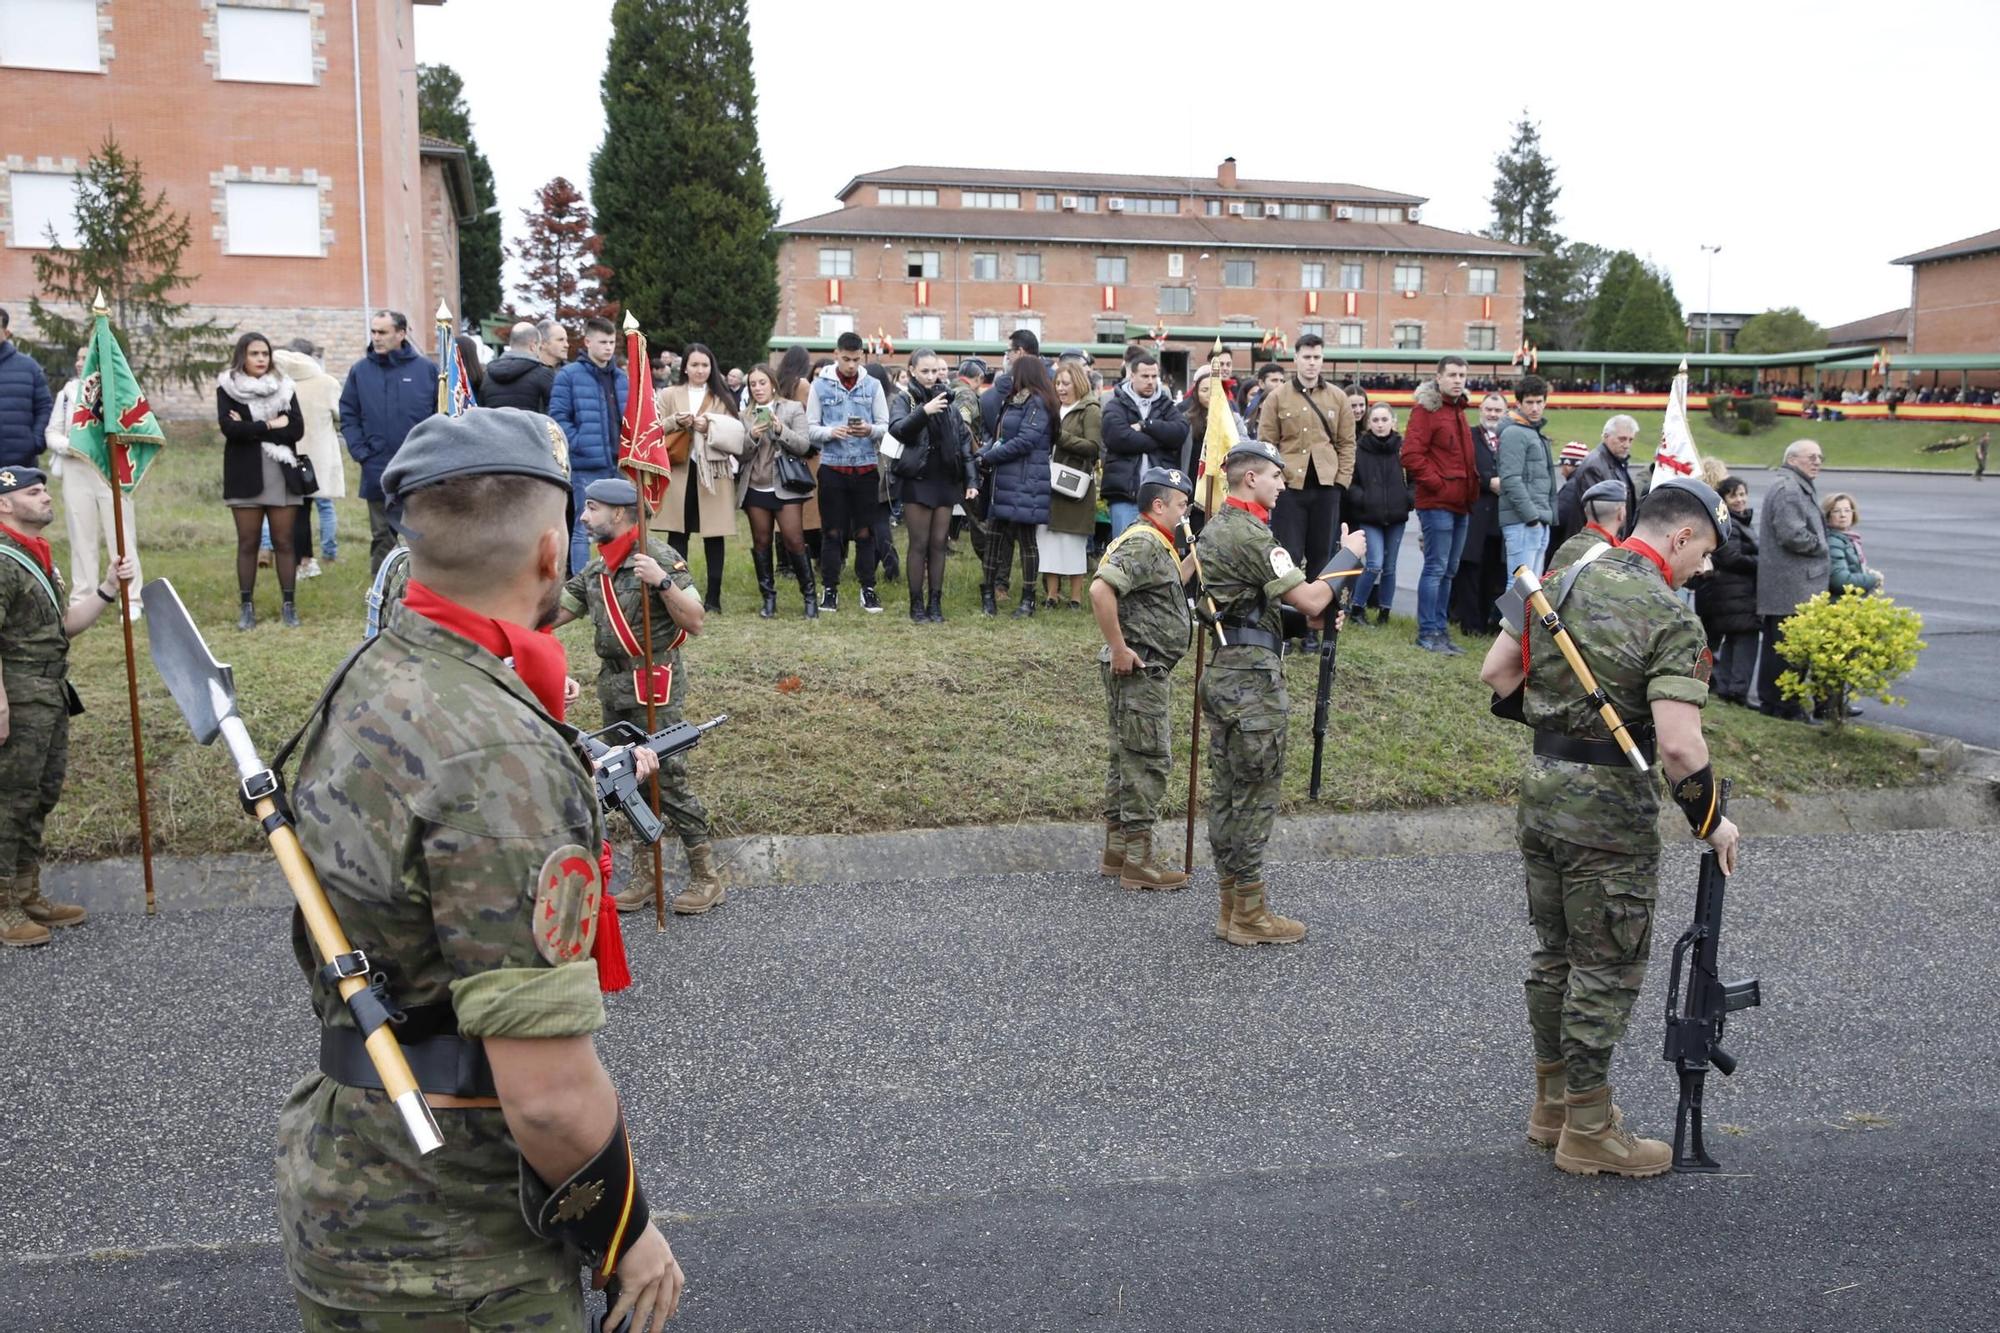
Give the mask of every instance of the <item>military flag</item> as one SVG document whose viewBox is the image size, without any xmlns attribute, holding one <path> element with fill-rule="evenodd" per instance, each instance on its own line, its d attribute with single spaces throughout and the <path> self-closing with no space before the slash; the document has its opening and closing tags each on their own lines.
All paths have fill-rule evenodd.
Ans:
<svg viewBox="0 0 2000 1333">
<path fill-rule="evenodd" d="M 1223 460 L 1238 442 L 1228 396 L 1219 374 L 1211 374 L 1207 382 L 1217 387 L 1208 394 L 1204 446 L 1197 476 L 1197 493 L 1202 499 L 1204 512 L 1213 516 L 1218 506 L 1217 496 L 1223 484 Z M 1219 357 L 1223 349 L 1218 337 L 1211 357 Z"/>
<path fill-rule="evenodd" d="M 165 444 L 164 434 L 110 326 L 109 313 L 100 293 L 93 307 L 93 330 L 79 384 L 76 405 L 68 425 L 70 449 L 90 462 L 104 478 L 128 494 L 134 490 Z"/>
<path fill-rule="evenodd" d="M 630 384 L 627 406 L 621 423 L 618 467 L 629 474 L 640 490 L 646 513 L 655 512 L 666 499 L 670 486 L 671 457 L 658 411 L 646 341 L 635 318 L 628 311 L 623 322 L 627 340 L 628 373 Z"/>
<path fill-rule="evenodd" d="M 1673 382 L 1663 422 L 1661 439 L 1655 457 L 1649 489 L 1672 477 L 1699 477 L 1700 462 L 1688 423 L 1687 400 L 1689 381 L 1687 364 L 1683 359 Z"/>
<path fill-rule="evenodd" d="M 436 316 L 438 331 L 438 350 L 437 363 L 440 369 L 437 408 L 438 414 L 456 417 L 477 403 L 469 378 L 469 372 L 459 355 L 450 312 L 441 301 Z"/>
</svg>

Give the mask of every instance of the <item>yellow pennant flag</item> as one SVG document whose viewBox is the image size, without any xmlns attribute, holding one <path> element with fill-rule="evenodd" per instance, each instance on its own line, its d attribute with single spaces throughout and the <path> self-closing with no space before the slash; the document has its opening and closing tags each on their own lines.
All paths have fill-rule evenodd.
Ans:
<svg viewBox="0 0 2000 1333">
<path fill-rule="evenodd" d="M 1204 512 L 1214 513 L 1218 496 L 1223 486 L 1223 460 L 1239 441 L 1235 428 L 1227 390 L 1219 376 L 1212 374 L 1203 382 L 1207 416 L 1199 480 Z"/>
</svg>

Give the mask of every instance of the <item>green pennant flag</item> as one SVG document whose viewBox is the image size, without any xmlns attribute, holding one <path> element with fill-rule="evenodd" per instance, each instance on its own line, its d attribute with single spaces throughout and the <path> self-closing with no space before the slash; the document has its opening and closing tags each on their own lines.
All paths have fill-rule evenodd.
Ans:
<svg viewBox="0 0 2000 1333">
<path fill-rule="evenodd" d="M 165 443 L 165 436 L 111 329 L 107 313 L 97 313 L 83 370 L 76 404 L 69 426 L 69 449 L 89 460 L 108 481 L 113 481 L 127 494 L 135 489 Z"/>
</svg>

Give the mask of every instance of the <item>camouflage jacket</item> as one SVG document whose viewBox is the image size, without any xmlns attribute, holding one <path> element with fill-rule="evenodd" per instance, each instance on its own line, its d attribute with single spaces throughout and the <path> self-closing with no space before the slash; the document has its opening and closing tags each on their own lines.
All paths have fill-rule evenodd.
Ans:
<svg viewBox="0 0 2000 1333">
<path fill-rule="evenodd" d="M 1601 531 L 1587 527 L 1565 539 L 1548 560 L 1546 568 L 1552 574 L 1556 571 L 1566 569 L 1594 547 L 1608 541 Z M 1615 547 L 1619 544 L 1614 540 L 1608 543 Z M 1511 582 L 1512 571 L 1507 571 Z"/>
<path fill-rule="evenodd" d="M 1579 573 L 1559 613 L 1581 655 L 1619 715 L 1634 732 L 1651 731 L 1651 701 L 1664 699 L 1704 705 L 1713 663 L 1699 619 L 1676 596 L 1652 561 L 1635 549 L 1610 549 Z M 1595 765 L 1531 756 L 1523 779 L 1518 818 L 1521 826 L 1580 845 L 1621 853 L 1657 852 L 1660 787 L 1657 764 L 1645 775 L 1625 765 Z M 1530 621 L 1523 713 L 1530 727 L 1582 738 L 1608 739 L 1609 732 L 1552 638 L 1539 621 Z"/>
<path fill-rule="evenodd" d="M 66 670 L 70 641 L 63 624 L 69 590 L 59 568 L 33 575 L 13 555 L 35 564 L 33 553 L 2 530 L 0 540 L 9 553 L 0 555 L 0 665 L 5 667 L 9 702 L 60 702 L 63 696 L 60 682 Z"/>
<path fill-rule="evenodd" d="M 1251 624 L 1274 635 L 1282 635 L 1282 618 L 1278 606 L 1285 593 L 1305 582 L 1305 575 L 1276 540 L 1266 522 L 1234 504 L 1225 504 L 1203 530 L 1198 541 L 1204 592 L 1214 600 L 1218 615 L 1227 624 Z M 1228 650 L 1232 653 L 1260 654 L 1276 662 L 1278 654 L 1272 649 L 1241 646 Z"/>
<path fill-rule="evenodd" d="M 1191 619 L 1178 561 L 1170 545 L 1143 517 L 1112 542 L 1100 562 L 1095 575 L 1118 594 L 1118 620 L 1126 642 L 1148 665 L 1170 671 L 1187 652 Z M 1102 655 L 1108 661 L 1108 645 Z"/>
<path fill-rule="evenodd" d="M 593 1033 L 605 1023 L 595 966 L 587 955 L 596 920 L 602 822 L 587 767 L 514 671 L 489 652 L 400 605 L 309 726 L 293 794 L 299 838 L 352 945 L 365 952 L 399 1008 L 451 1004 L 459 1033 L 469 1037 L 563 1037 Z M 518 1151 L 499 1109 L 440 1110 L 445 1145 L 429 1158 L 418 1158 L 385 1094 L 342 1086 L 315 1072 L 296 1086 L 281 1117 L 278 1177 L 283 1238 L 292 1281 L 313 1299 L 338 1308 L 424 1310 L 459 1305 L 505 1287 L 575 1278 L 575 1260 L 526 1229 L 518 1199 Z M 352 1028 L 347 1008 L 323 980 L 295 913 L 293 947 L 323 1027 Z"/>
<path fill-rule="evenodd" d="M 604 708 L 631 708 L 636 697 L 631 672 L 643 664 L 643 659 L 629 654 L 614 625 L 602 593 L 603 555 L 599 553 L 564 585 L 559 606 L 577 618 L 589 618 L 594 626 L 593 648 L 602 662 L 597 689 Z M 656 594 L 651 609 L 654 666 L 668 668 L 672 673 L 668 708 L 680 708 L 686 691 L 679 649 L 685 638 Z M 611 579 L 613 594 L 636 643 L 643 633 L 646 589 L 627 559 Z M 694 586 L 684 561 L 664 542 L 648 539 L 645 549 L 668 573 L 672 585 L 686 591 Z"/>
</svg>

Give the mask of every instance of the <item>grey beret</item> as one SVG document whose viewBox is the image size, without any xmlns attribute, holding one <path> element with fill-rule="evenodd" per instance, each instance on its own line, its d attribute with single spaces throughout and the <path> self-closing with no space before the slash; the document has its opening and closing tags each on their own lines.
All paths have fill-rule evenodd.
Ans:
<svg viewBox="0 0 2000 1333">
<path fill-rule="evenodd" d="M 1275 447 L 1263 441 L 1246 439 L 1239 442 L 1227 452 L 1223 461 L 1225 466 L 1241 458 L 1252 458 L 1270 463 L 1283 469 L 1283 458 Z"/>
<path fill-rule="evenodd" d="M 1609 502 L 1625 503 L 1628 497 L 1625 483 L 1614 479 L 1606 479 L 1591 486 L 1582 497 L 1583 502 Z"/>
<path fill-rule="evenodd" d="M 482 475 L 516 475 L 540 479 L 567 492 L 571 489 L 569 449 L 561 428 L 548 416 L 520 409 L 471 407 L 458 416 L 434 415 L 425 418 L 411 430 L 382 475 L 381 484 L 388 503 L 397 510 L 408 495 L 423 488 L 460 477 Z"/>
<path fill-rule="evenodd" d="M 1141 486 L 1157 485 L 1169 487 L 1191 497 L 1193 482 L 1189 475 L 1176 468 L 1156 467 L 1147 468 L 1141 478 Z"/>
<path fill-rule="evenodd" d="M 38 468 L 24 466 L 11 466 L 0 470 L 0 494 L 7 494 L 47 482 L 47 475 Z"/>
<path fill-rule="evenodd" d="M 585 488 L 585 499 L 614 506 L 636 507 L 638 503 L 638 490 L 629 479 L 621 477 L 599 479 L 591 483 Z"/>
<path fill-rule="evenodd" d="M 1719 542 L 1726 541 L 1729 536 L 1729 512 L 1726 504 L 1715 490 L 1699 479 L 1691 477 L 1673 477 L 1653 486 L 1649 492 L 1650 496 L 1673 490 L 1687 491 L 1701 501 Z"/>
</svg>

